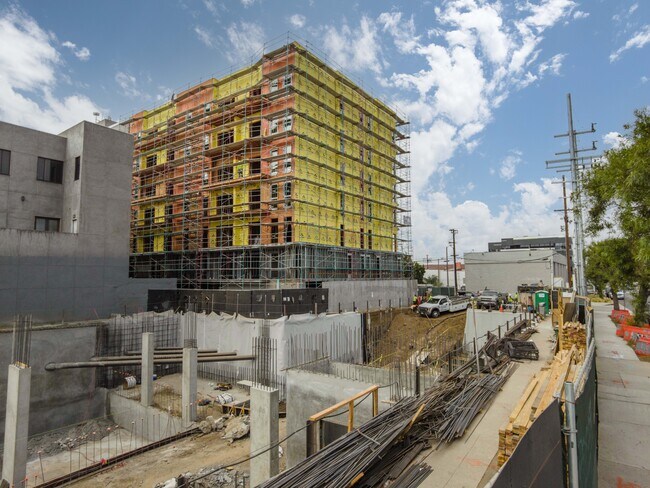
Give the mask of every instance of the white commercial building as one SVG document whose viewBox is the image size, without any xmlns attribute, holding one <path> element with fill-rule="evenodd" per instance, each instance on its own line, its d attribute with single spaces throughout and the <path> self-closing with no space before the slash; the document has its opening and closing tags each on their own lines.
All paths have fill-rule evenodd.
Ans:
<svg viewBox="0 0 650 488">
<path fill-rule="evenodd" d="M 568 277 L 566 255 L 553 249 L 518 249 L 516 250 L 505 250 L 494 252 L 475 252 L 465 253 L 465 282 L 467 291 L 472 292 L 488 289 L 506 293 L 516 293 L 518 285 L 527 284 L 542 284 L 546 286 L 562 287 L 567 286 Z"/>
</svg>

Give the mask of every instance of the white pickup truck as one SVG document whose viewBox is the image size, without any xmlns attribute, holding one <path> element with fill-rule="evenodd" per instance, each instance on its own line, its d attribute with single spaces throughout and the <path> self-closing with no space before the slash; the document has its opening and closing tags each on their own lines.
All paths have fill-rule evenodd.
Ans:
<svg viewBox="0 0 650 488">
<path fill-rule="evenodd" d="M 419 315 L 429 317 L 437 317 L 444 312 L 455 312 L 467 309 L 470 303 L 469 299 L 461 297 L 449 297 L 441 295 L 430 297 L 427 301 L 418 306 L 417 312 L 418 310 Z"/>
</svg>

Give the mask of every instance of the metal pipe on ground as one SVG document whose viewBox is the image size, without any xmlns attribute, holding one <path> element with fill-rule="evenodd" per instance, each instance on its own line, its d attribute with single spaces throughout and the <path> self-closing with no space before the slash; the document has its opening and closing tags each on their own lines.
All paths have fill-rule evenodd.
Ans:
<svg viewBox="0 0 650 488">
<path fill-rule="evenodd" d="M 134 366 L 141 365 L 141 361 L 136 358 L 128 360 L 112 361 L 95 361 L 79 362 L 57 363 L 49 363 L 44 367 L 48 371 L 52 371 L 64 369 L 91 368 L 113 366 Z M 203 356 L 198 358 L 199 363 L 206 362 L 204 363 L 218 362 L 255 360 L 257 356 L 249 355 L 243 355 L 239 356 Z M 154 359 L 154 364 L 178 364 L 182 363 L 182 357 L 169 359 Z"/>
</svg>

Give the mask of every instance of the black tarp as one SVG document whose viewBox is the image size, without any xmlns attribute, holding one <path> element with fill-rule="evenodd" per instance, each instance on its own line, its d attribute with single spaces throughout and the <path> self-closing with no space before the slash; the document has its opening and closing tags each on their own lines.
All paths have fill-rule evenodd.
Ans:
<svg viewBox="0 0 650 488">
<path fill-rule="evenodd" d="M 576 409 L 576 425 L 577 433 L 579 486 L 583 487 L 597 486 L 598 473 L 597 464 L 598 429 L 597 420 L 597 389 L 595 361 L 591 361 L 587 379 L 582 392 L 576 400 L 575 411 Z"/>
<path fill-rule="evenodd" d="M 535 420 L 520 441 L 512 455 L 504 465 L 493 485 L 494 488 L 561 488 L 565 486 L 564 466 L 563 461 L 562 444 L 561 412 L 557 399 Z"/>
</svg>

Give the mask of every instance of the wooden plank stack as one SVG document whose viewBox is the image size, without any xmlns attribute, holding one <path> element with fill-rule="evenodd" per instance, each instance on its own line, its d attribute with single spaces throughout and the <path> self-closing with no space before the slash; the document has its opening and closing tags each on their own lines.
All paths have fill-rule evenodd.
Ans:
<svg viewBox="0 0 650 488">
<path fill-rule="evenodd" d="M 572 346 L 569 351 L 560 351 L 548 367 L 543 368 L 539 373 L 535 375 L 528 385 L 522 396 L 511 413 L 506 426 L 499 430 L 499 441 L 498 462 L 499 466 L 503 465 L 512 454 L 518 443 L 530 426 L 543 411 L 551 404 L 555 397 L 561 390 L 564 381 L 571 381 L 578 368 L 576 361 L 578 356 L 576 347 Z"/>
<path fill-rule="evenodd" d="M 576 349 L 583 358 L 586 348 L 586 344 L 587 338 L 585 325 L 578 322 L 566 322 L 560 327 L 559 334 L 560 338 L 559 339 L 560 349 L 566 351 L 570 350 L 574 345 Z"/>
</svg>

